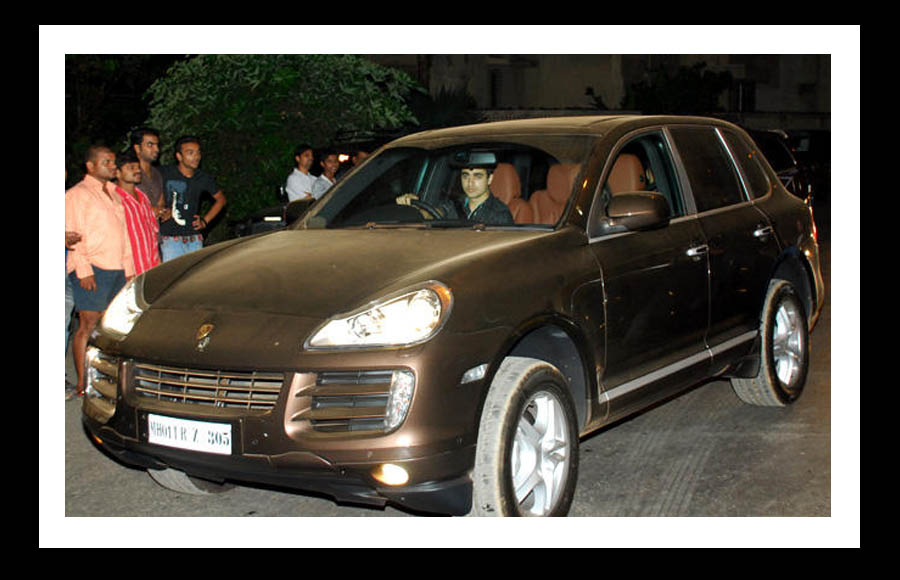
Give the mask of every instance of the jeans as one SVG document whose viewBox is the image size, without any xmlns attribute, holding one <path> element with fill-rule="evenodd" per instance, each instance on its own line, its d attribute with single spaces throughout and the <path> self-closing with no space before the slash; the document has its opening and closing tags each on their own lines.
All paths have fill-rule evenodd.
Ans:
<svg viewBox="0 0 900 580">
<path fill-rule="evenodd" d="M 203 242 L 201 236 L 195 236 L 184 238 L 176 236 L 162 236 L 160 246 L 163 263 L 165 262 L 203 248 Z M 190 241 L 183 241 L 186 239 Z"/>
</svg>

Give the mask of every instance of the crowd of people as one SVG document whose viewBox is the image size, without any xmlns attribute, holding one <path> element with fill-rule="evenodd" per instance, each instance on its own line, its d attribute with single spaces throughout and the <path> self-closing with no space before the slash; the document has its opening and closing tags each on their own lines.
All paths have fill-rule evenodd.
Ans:
<svg viewBox="0 0 900 580">
<path fill-rule="evenodd" d="M 111 301 L 131 278 L 162 263 L 202 248 L 204 232 L 225 207 L 227 198 L 214 177 L 200 168 L 202 153 L 199 138 L 188 136 L 178 139 L 174 146 L 175 164 L 159 166 L 160 140 L 159 132 L 146 127 L 131 132 L 129 148 L 117 154 L 105 145 L 89 146 L 84 159 L 85 178 L 65 192 L 66 262 L 66 353 L 70 342 L 77 376 L 77 384 L 66 383 L 66 400 L 83 396 L 85 384 L 84 360 L 89 338 Z M 304 145 L 295 150 L 296 167 L 284 185 L 290 200 L 321 197 L 337 179 L 340 165 L 336 152 L 327 151 L 320 155 L 321 175 L 316 177 L 309 174 L 316 154 L 311 147 Z M 208 194 L 213 204 L 201 216 L 201 202 Z M 76 313 L 78 324 L 73 334 L 69 331 Z M 360 161 L 365 152 L 358 152 L 353 160 L 354 165 Z"/>
</svg>

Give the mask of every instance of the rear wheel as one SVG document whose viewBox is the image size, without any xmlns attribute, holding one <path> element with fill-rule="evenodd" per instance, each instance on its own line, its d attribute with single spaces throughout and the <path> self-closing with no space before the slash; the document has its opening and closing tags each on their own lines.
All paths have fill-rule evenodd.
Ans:
<svg viewBox="0 0 900 580">
<path fill-rule="evenodd" d="M 509 357 L 501 365 L 491 385 L 482 414 L 476 452 L 476 463 L 473 473 L 473 503 L 471 515 L 494 516 L 565 516 L 572 502 L 577 477 L 578 457 L 578 430 L 575 410 L 564 378 L 555 367 L 543 361 L 527 358 Z"/>
<path fill-rule="evenodd" d="M 734 391 L 741 400 L 747 403 L 763 406 L 786 406 L 799 398 L 805 385 L 809 362 L 808 325 L 803 303 L 793 286 L 785 280 L 773 280 L 770 284 L 763 310 L 760 328 L 760 366 L 757 376 L 749 379 L 731 378 Z"/>
<path fill-rule="evenodd" d="M 215 482 L 187 475 L 185 472 L 170 468 L 161 470 L 147 469 L 149 476 L 161 486 L 176 492 L 192 495 L 208 495 L 225 492 L 233 487 L 231 484 Z"/>
</svg>

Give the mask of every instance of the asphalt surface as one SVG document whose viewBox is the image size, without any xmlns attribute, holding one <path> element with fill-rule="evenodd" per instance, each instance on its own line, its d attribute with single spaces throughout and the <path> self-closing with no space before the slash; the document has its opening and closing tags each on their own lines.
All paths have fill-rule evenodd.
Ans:
<svg viewBox="0 0 900 580">
<path fill-rule="evenodd" d="M 41 445 L 41 540 L 43 544 L 90 546 L 122 545 L 186 546 L 253 545 L 316 546 L 339 545 L 397 546 L 468 545 L 604 546 L 637 545 L 817 546 L 858 544 L 858 446 L 858 415 L 838 417 L 840 428 L 851 434 L 851 448 L 832 445 L 830 217 L 818 214 L 823 269 L 829 294 L 811 341 L 811 368 L 802 399 L 787 409 L 756 408 L 739 402 L 727 381 L 711 381 L 656 407 L 585 438 L 581 441 L 579 482 L 568 520 L 539 524 L 489 522 L 467 518 L 428 518 L 389 506 L 383 509 L 335 503 L 329 498 L 263 487 L 237 486 L 224 493 L 205 497 L 183 495 L 161 488 L 144 472 L 119 464 L 91 442 L 81 424 L 80 402 L 63 402 L 61 381 L 58 407 L 65 431 L 52 432 L 55 444 Z M 851 376 L 853 392 L 841 392 L 858 408 L 858 374 Z M 295 517 L 322 517 L 297 529 Z M 843 467 L 835 489 L 831 462 Z M 103 520 L 103 516 L 140 518 L 136 520 Z M 587 518 L 618 516 L 607 521 Z M 75 374 L 69 360 L 67 376 Z M 172 516 L 192 516 L 186 521 Z"/>
</svg>

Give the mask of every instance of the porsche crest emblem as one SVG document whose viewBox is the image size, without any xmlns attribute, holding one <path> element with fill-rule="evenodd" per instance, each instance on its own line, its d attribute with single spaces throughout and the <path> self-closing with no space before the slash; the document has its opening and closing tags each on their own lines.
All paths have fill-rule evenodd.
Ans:
<svg viewBox="0 0 900 580">
<path fill-rule="evenodd" d="M 215 327 L 215 325 L 211 323 L 203 323 L 198 329 L 196 334 L 197 346 L 197 350 L 203 352 L 209 344 L 211 334 Z"/>
</svg>

